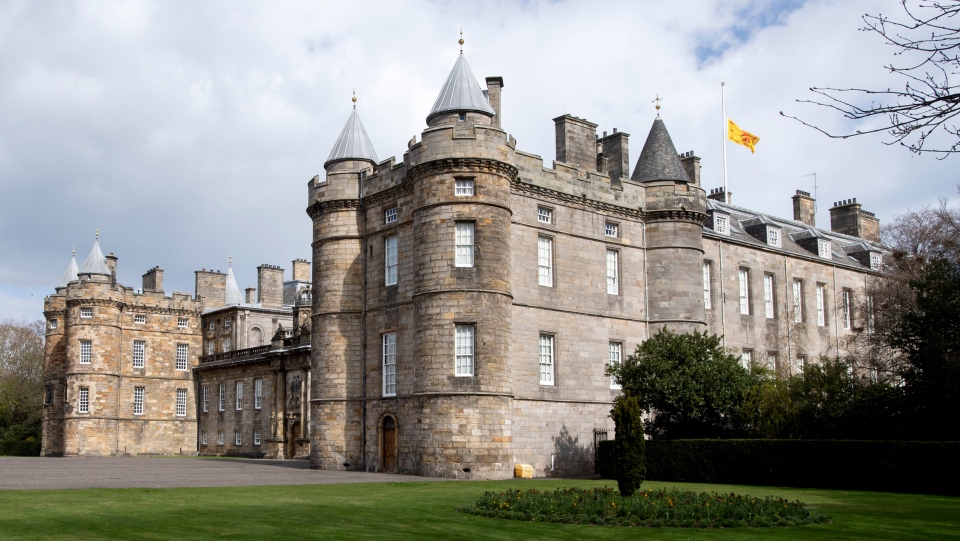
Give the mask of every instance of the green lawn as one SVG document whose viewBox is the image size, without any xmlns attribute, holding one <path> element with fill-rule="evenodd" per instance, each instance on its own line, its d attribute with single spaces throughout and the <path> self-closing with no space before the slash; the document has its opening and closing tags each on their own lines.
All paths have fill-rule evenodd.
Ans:
<svg viewBox="0 0 960 541">
<path fill-rule="evenodd" d="M 605 481 L 536 480 L 528 481 L 403 483 L 183 489 L 99 489 L 44 491 L 0 491 L 0 539 L 307 539 L 570 539 L 580 541 L 592 539 L 938 539 L 960 538 L 960 498 L 954 497 L 767 487 L 646 482 L 643 487 L 675 486 L 695 490 L 746 493 L 762 496 L 770 494 L 801 500 L 831 516 L 832 524 L 775 529 L 742 529 L 710 530 L 626 528 L 530 523 L 478 517 L 457 512 L 454 508 L 479 496 L 484 490 L 499 490 L 510 487 L 536 487 L 544 491 L 563 486 L 602 486 Z"/>
</svg>

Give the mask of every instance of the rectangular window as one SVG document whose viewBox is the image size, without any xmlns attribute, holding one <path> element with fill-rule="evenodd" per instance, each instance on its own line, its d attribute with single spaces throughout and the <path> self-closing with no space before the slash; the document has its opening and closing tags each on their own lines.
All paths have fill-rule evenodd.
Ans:
<svg viewBox="0 0 960 541">
<path fill-rule="evenodd" d="M 58 327 L 58 320 L 55 319 L 51 319 L 49 322 L 50 329 L 57 329 Z"/>
<path fill-rule="evenodd" d="M 850 330 L 852 327 L 852 292 L 848 289 L 843 289 L 841 293 L 841 299 L 843 315 L 843 325 L 845 330 Z"/>
<path fill-rule="evenodd" d="M 398 208 L 392 208 L 385 211 L 384 220 L 385 223 L 388 224 L 396 222 L 398 218 Z"/>
<path fill-rule="evenodd" d="M 727 235 L 729 234 L 729 224 L 728 219 L 726 216 L 714 214 L 714 219 L 715 231 L 720 234 Z"/>
<path fill-rule="evenodd" d="M 211 340 L 207 342 L 207 355 L 214 355 L 215 353 L 215 344 L 213 340 Z"/>
<path fill-rule="evenodd" d="M 263 394 L 263 382 L 261 378 L 254 379 L 254 408 L 258 410 L 262 408 Z"/>
<path fill-rule="evenodd" d="M 712 309 L 711 286 L 712 263 L 706 260 L 703 264 L 703 281 L 704 303 L 705 309 Z"/>
<path fill-rule="evenodd" d="M 231 351 L 232 345 L 232 341 L 230 337 L 226 337 L 221 340 L 222 349 L 221 347 L 223 353 L 226 353 Z"/>
<path fill-rule="evenodd" d="M 208 329 L 211 330 L 215 330 L 215 322 L 211 320 L 208 324 Z"/>
<path fill-rule="evenodd" d="M 80 340 L 80 351 L 79 364 L 90 364 L 92 359 L 92 342 L 87 340 Z"/>
<path fill-rule="evenodd" d="M 741 366 L 746 369 L 750 371 L 752 364 L 752 350 L 748 349 L 743 349 L 741 357 Z"/>
<path fill-rule="evenodd" d="M 611 222 L 605 222 L 605 236 L 612 237 L 619 237 L 619 224 Z"/>
<path fill-rule="evenodd" d="M 553 210 L 549 208 L 545 207 L 538 207 L 538 223 L 551 224 L 553 223 L 552 215 L 553 217 Z"/>
<path fill-rule="evenodd" d="M 224 435 L 223 431 L 218 431 L 218 445 L 224 445 Z"/>
<path fill-rule="evenodd" d="M 455 196 L 473 196 L 475 192 L 474 187 L 474 180 L 470 179 L 456 179 L 455 184 Z"/>
<path fill-rule="evenodd" d="M 776 352 L 767 352 L 767 367 L 775 372 L 779 372 L 780 365 L 779 360 L 779 354 Z"/>
<path fill-rule="evenodd" d="M 254 430 L 253 441 L 254 445 L 256 446 L 260 446 L 261 444 L 261 434 L 259 430 L 255 431 Z"/>
<path fill-rule="evenodd" d="M 382 375 L 382 390 L 383 396 L 396 396 L 396 333 L 386 333 L 382 335 L 382 364 L 383 368 Z"/>
<path fill-rule="evenodd" d="M 86 319 L 88 318 L 92 318 L 93 316 L 93 309 L 89 307 L 83 307 L 81 308 L 80 309 L 80 318 Z"/>
<path fill-rule="evenodd" d="M 219 384 L 218 411 L 225 411 L 225 384 Z"/>
<path fill-rule="evenodd" d="M 241 432 L 239 431 L 235 431 L 235 443 L 238 447 L 242 445 L 242 439 Z"/>
<path fill-rule="evenodd" d="M 135 387 L 134 392 L 134 398 L 133 411 L 134 415 L 142 415 L 144 410 L 144 395 L 145 389 L 142 387 Z"/>
<path fill-rule="evenodd" d="M 235 399 L 235 409 L 239 411 L 243 409 L 243 382 L 237 380 L 235 390 L 236 388 Z"/>
<path fill-rule="evenodd" d="M 177 327 L 180 328 L 187 328 L 188 326 L 188 318 L 178 318 L 177 323 Z"/>
<path fill-rule="evenodd" d="M 823 284 L 817 284 L 816 291 L 817 319 L 817 326 L 826 326 L 826 286 Z"/>
<path fill-rule="evenodd" d="M 775 317 L 775 299 L 774 276 L 771 274 L 764 273 L 764 301 L 765 317 L 771 319 Z"/>
<path fill-rule="evenodd" d="M 554 336 L 541 334 L 539 338 L 539 363 L 540 385 L 554 385 Z"/>
<path fill-rule="evenodd" d="M 818 242 L 818 253 L 819 257 L 826 259 L 832 259 L 832 252 L 831 241 L 827 240 L 819 239 Z"/>
<path fill-rule="evenodd" d="M 739 269 L 738 277 L 739 281 L 739 310 L 742 315 L 750 315 L 749 283 L 749 269 Z"/>
<path fill-rule="evenodd" d="M 176 416 L 186 416 L 187 400 L 187 389 L 176 389 Z"/>
<path fill-rule="evenodd" d="M 79 387 L 78 406 L 78 413 L 89 413 L 89 387 Z"/>
<path fill-rule="evenodd" d="M 135 315 L 134 316 L 134 322 L 137 324 L 145 324 L 146 320 L 146 319 L 145 315 L 139 314 Z"/>
<path fill-rule="evenodd" d="M 802 280 L 798 279 L 793 279 L 793 314 L 795 323 L 803 323 L 803 293 Z"/>
<path fill-rule="evenodd" d="M 209 385 L 203 385 L 202 392 L 203 399 L 202 404 L 202 412 L 208 412 L 208 397 Z"/>
<path fill-rule="evenodd" d="M 385 285 L 389 286 L 397 284 L 398 278 L 398 236 L 390 236 L 385 239 L 384 244 L 385 276 Z"/>
<path fill-rule="evenodd" d="M 553 239 L 548 237 L 538 237 L 538 281 L 539 285 L 553 287 L 553 276 L 552 253 Z"/>
<path fill-rule="evenodd" d="M 133 349 L 132 364 L 133 368 L 144 368 L 144 364 L 145 342 L 140 340 L 135 340 L 133 343 Z"/>
<path fill-rule="evenodd" d="M 622 344 L 618 342 L 609 342 L 609 364 L 612 366 L 619 365 L 622 361 Z M 620 389 L 621 385 L 617 384 L 615 378 L 611 375 L 610 382 L 610 389 Z"/>
<path fill-rule="evenodd" d="M 796 366 L 798 373 L 802 374 L 806 366 L 806 355 L 797 355 L 796 360 Z"/>
<path fill-rule="evenodd" d="M 208 442 L 207 435 L 206 431 L 201 431 L 201 445 L 207 446 Z"/>
<path fill-rule="evenodd" d="M 456 245 L 455 262 L 455 267 L 474 267 L 474 223 L 470 222 L 457 222 L 455 240 Z"/>
<path fill-rule="evenodd" d="M 176 370 L 187 370 L 188 364 L 188 344 L 176 344 L 176 352 L 175 363 Z"/>
<path fill-rule="evenodd" d="M 771 228 L 767 228 L 767 236 L 768 244 L 773 247 L 781 247 L 781 238 L 779 229 Z"/>
<path fill-rule="evenodd" d="M 870 265 L 871 269 L 875 270 L 879 270 L 881 268 L 882 260 L 881 255 L 876 253 L 870 253 Z"/>
<path fill-rule="evenodd" d="M 223 327 L 226 328 L 230 328 L 232 325 L 232 317 L 226 317 L 224 320 Z"/>
<path fill-rule="evenodd" d="M 606 268 L 607 290 L 608 294 L 618 295 L 620 293 L 619 268 L 619 251 L 607 249 L 606 252 Z"/>
<path fill-rule="evenodd" d="M 455 332 L 455 376 L 474 376 L 474 341 L 475 327 L 472 325 L 456 325 Z"/>
</svg>

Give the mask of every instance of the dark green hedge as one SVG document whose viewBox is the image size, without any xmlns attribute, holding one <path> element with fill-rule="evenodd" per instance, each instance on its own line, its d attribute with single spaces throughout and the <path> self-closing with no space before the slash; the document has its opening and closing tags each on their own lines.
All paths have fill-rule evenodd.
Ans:
<svg viewBox="0 0 960 541">
<path fill-rule="evenodd" d="M 41 442 L 37 441 L 28 442 L 24 441 L 0 441 L 0 456 L 39 456 L 41 449 Z"/>
<path fill-rule="evenodd" d="M 646 442 L 647 480 L 806 487 L 960 495 L 960 442 L 860 441 L 834 440 L 651 440 Z M 613 450 L 611 442 L 599 442 L 597 456 L 597 471 L 604 477 L 612 478 Z"/>
</svg>

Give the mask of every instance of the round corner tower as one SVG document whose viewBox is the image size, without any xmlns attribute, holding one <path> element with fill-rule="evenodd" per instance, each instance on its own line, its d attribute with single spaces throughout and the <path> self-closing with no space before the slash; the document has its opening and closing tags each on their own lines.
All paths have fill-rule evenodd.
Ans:
<svg viewBox="0 0 960 541">
<path fill-rule="evenodd" d="M 706 217 L 706 195 L 703 189 L 688 177 L 663 122 L 658 116 L 655 120 L 642 150 L 631 179 L 643 184 L 645 196 L 644 209 L 645 229 L 647 316 L 652 334 L 665 327 L 675 332 L 703 331 L 706 327 L 702 285 L 703 248 L 702 225 Z"/>
</svg>

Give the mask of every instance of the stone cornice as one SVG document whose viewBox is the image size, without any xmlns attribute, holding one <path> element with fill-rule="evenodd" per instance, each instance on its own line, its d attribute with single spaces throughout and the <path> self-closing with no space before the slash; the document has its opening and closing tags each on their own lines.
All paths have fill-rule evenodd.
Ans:
<svg viewBox="0 0 960 541">
<path fill-rule="evenodd" d="M 318 201 L 309 206 L 306 211 L 309 216 L 313 219 L 316 219 L 319 215 L 332 210 L 352 210 L 360 208 L 360 199 L 337 199 L 339 200 L 322 201 Z"/>
<path fill-rule="evenodd" d="M 602 202 L 557 191 L 539 186 L 514 178 L 511 182 L 511 190 L 516 193 L 525 194 L 575 207 L 586 208 L 639 221 L 644 219 L 643 211 Z"/>
<path fill-rule="evenodd" d="M 375 206 L 382 202 L 397 198 L 412 193 L 413 187 L 411 182 L 404 181 L 399 184 L 390 187 L 370 195 L 363 198 L 363 203 L 365 207 Z"/>
<path fill-rule="evenodd" d="M 704 224 L 707 218 L 707 214 L 699 212 L 683 210 L 659 210 L 644 212 L 644 219 L 649 222 L 666 221 L 680 221 L 687 222 L 701 226 Z"/>
<path fill-rule="evenodd" d="M 497 160 L 482 158 L 444 158 L 423 163 L 412 166 L 407 174 L 408 179 L 415 180 L 429 174 L 446 173 L 456 174 L 461 173 L 467 174 L 472 173 L 492 173 L 506 177 L 512 181 L 517 178 L 518 172 L 517 168 L 509 164 Z"/>
<path fill-rule="evenodd" d="M 70 308 L 80 306 L 105 306 L 118 309 L 122 309 L 125 304 L 121 301 L 109 299 L 81 298 L 79 299 L 67 299 L 66 304 L 67 308 Z"/>
<path fill-rule="evenodd" d="M 67 300 L 67 308 L 71 308 L 81 306 L 104 306 L 127 312 L 145 313 L 167 315 L 198 316 L 202 313 L 199 308 L 191 310 L 189 309 L 149 306 L 137 304 L 131 304 L 109 299 L 84 299 L 71 299 Z M 64 311 L 56 311 L 63 315 Z"/>
</svg>

